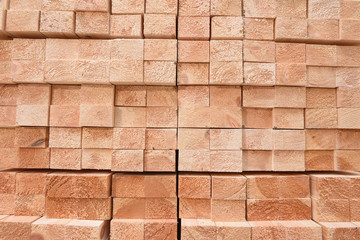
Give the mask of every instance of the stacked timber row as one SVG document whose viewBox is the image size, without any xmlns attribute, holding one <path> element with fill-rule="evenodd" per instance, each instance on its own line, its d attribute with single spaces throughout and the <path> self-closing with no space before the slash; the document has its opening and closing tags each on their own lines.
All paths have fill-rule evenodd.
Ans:
<svg viewBox="0 0 360 240">
<path fill-rule="evenodd" d="M 199 239 L 281 240 L 306 239 L 313 240 L 360 239 L 360 0 L 43 0 L 0 0 L 0 240 L 58 240 L 62 239 L 87 240 L 148 240 Z"/>
</svg>

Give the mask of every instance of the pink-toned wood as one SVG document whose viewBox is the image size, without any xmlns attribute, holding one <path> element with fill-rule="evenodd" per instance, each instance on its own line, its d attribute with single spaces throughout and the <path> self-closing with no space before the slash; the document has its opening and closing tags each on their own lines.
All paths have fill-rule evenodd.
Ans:
<svg viewBox="0 0 360 240">
<path fill-rule="evenodd" d="M 277 17 L 275 21 L 275 39 L 278 40 L 287 40 L 285 41 L 292 40 L 303 41 L 308 38 L 307 37 L 307 19 L 305 18 L 297 18 L 281 17 Z"/>
<path fill-rule="evenodd" d="M 293 2 L 289 2 L 280 0 L 277 0 L 276 3 L 276 15 L 280 17 L 293 17 L 306 18 L 307 16 L 307 2 L 304 0 L 297 0 Z"/>
<path fill-rule="evenodd" d="M 195 175 L 181 174 L 178 179 L 179 183 L 179 193 L 178 195 L 181 200 L 181 198 L 200 199 L 210 199 L 211 197 L 211 176 L 206 174 L 202 175 Z"/>
<path fill-rule="evenodd" d="M 81 149 L 58 148 L 57 148 L 53 148 L 52 150 L 51 148 L 50 159 L 50 168 L 53 169 L 59 169 L 76 170 L 80 170 L 83 166 L 84 170 L 86 167 L 85 163 L 82 167 L 82 153 Z"/>
<path fill-rule="evenodd" d="M 177 149 L 177 129 L 146 129 L 145 142 L 146 142 L 145 147 L 148 150 L 173 150 Z"/>
<path fill-rule="evenodd" d="M 177 40 L 173 39 L 145 39 L 144 42 L 144 60 L 157 61 L 170 61 L 175 62 L 177 59 Z"/>
<path fill-rule="evenodd" d="M 109 13 L 95 12 L 76 12 L 76 25 L 75 32 L 78 36 L 82 37 L 91 38 L 106 38 L 109 36 L 110 30 L 110 17 Z"/>
<path fill-rule="evenodd" d="M 32 223 L 36 221 L 39 217 L 35 216 L 9 216 L 5 218 L 4 218 L 0 221 L 1 231 L 0 233 L 3 239 L 30 239 L 31 229 L 31 227 Z"/>
<path fill-rule="evenodd" d="M 274 21 L 273 19 L 253 18 L 244 18 L 244 35 L 245 39 L 264 40 L 273 40 L 274 38 Z"/>
<path fill-rule="evenodd" d="M 147 0 L 146 3 L 146 13 L 154 13 L 173 14 L 177 14 L 178 5 L 178 1 L 176 0 L 164 0 L 166 1 L 160 0 Z"/>
<path fill-rule="evenodd" d="M 180 85 L 207 85 L 209 81 L 209 64 L 189 63 L 178 63 L 177 66 L 177 83 Z"/>
<path fill-rule="evenodd" d="M 274 42 L 266 41 L 251 41 L 245 40 L 244 43 L 244 61 L 249 62 L 275 63 L 275 44 Z"/>
<path fill-rule="evenodd" d="M 143 239 L 145 234 L 144 231 L 145 231 L 144 226 L 144 220 L 142 219 L 112 219 L 111 221 L 111 225 L 110 229 L 111 233 L 110 233 L 113 238 L 124 240 L 129 239 Z"/>
<path fill-rule="evenodd" d="M 309 19 L 308 22 L 308 26 L 307 30 L 308 34 L 308 39 L 322 41 L 336 41 L 340 39 L 339 34 L 339 21 L 335 19 Z"/>
<path fill-rule="evenodd" d="M 111 3 L 112 8 L 111 10 L 112 14 L 143 14 L 145 10 L 145 0 L 139 0 L 141 1 L 135 0 L 112 0 Z"/>
<path fill-rule="evenodd" d="M 76 37 L 75 32 L 75 14 L 74 12 L 66 11 L 42 11 L 40 17 L 40 32 L 46 36 L 47 37 L 57 38 L 58 37 L 74 38 Z"/>
<path fill-rule="evenodd" d="M 88 199 L 101 198 L 105 199 L 110 196 L 111 180 L 111 173 L 105 172 L 58 172 L 47 175 L 46 181 L 46 196 L 49 198 L 73 198 L 82 199 L 86 198 Z"/>
<path fill-rule="evenodd" d="M 144 34 L 145 38 L 176 38 L 176 19 L 177 21 L 176 15 L 168 14 L 145 14 L 144 17 Z"/>
<path fill-rule="evenodd" d="M 81 168 L 84 169 L 108 170 L 112 169 L 111 168 L 112 154 L 112 150 L 110 149 L 82 149 L 81 158 Z"/>
<path fill-rule="evenodd" d="M 114 171 L 122 171 L 139 172 L 143 172 L 144 152 L 143 150 L 113 150 L 111 164 L 111 170 Z"/>
<path fill-rule="evenodd" d="M 75 11 L 85 11 L 104 12 L 109 12 L 110 5 L 110 1 L 108 0 L 98 0 L 94 1 L 82 0 L 75 0 Z"/>
<path fill-rule="evenodd" d="M 209 62 L 209 41 L 184 41 L 182 40 L 178 42 L 178 62 Z"/>
<path fill-rule="evenodd" d="M 173 150 L 147 150 L 145 151 L 144 160 L 144 171 L 149 172 L 164 172 L 162 171 L 169 172 L 174 172 L 175 170 L 175 151 Z"/>
<path fill-rule="evenodd" d="M 238 0 L 227 0 L 223 1 L 219 0 L 212 0 L 211 3 L 211 15 L 221 15 L 228 16 L 226 15 L 233 16 L 242 16 L 242 1 Z"/>
<path fill-rule="evenodd" d="M 154 106 L 158 107 L 162 106 L 169 107 L 177 106 L 178 98 L 178 89 L 177 87 L 157 86 L 148 86 L 146 89 L 146 105 L 149 106 Z"/>
<path fill-rule="evenodd" d="M 43 37 L 44 35 L 40 33 L 39 25 L 40 21 L 40 11 L 36 10 L 7 10 L 6 32 L 7 32 L 12 35 L 18 37 L 37 37 L 35 38 Z"/>
<path fill-rule="evenodd" d="M 147 91 L 146 87 L 140 86 L 116 86 L 115 93 L 115 106 L 144 106 L 146 105 L 146 101 Z"/>
<path fill-rule="evenodd" d="M 209 16 L 210 14 L 210 8 L 211 2 L 212 1 L 208 0 L 203 1 L 200 3 L 195 0 L 180 0 L 179 3 L 179 15 L 182 16 Z"/>
<path fill-rule="evenodd" d="M 208 17 L 197 17 L 183 16 L 179 16 L 178 19 L 178 39 L 181 40 L 209 40 L 210 38 L 210 18 Z"/>
<path fill-rule="evenodd" d="M 228 40 L 232 39 L 236 40 L 243 39 L 244 33 L 243 27 L 244 25 L 243 18 L 239 17 L 225 16 L 216 16 L 211 18 L 211 39 L 223 39 Z"/>
<path fill-rule="evenodd" d="M 94 220 L 109 220 L 111 217 L 111 198 L 49 198 L 49 196 L 46 200 L 46 216 L 50 218 L 69 218 L 73 219 Z"/>
</svg>

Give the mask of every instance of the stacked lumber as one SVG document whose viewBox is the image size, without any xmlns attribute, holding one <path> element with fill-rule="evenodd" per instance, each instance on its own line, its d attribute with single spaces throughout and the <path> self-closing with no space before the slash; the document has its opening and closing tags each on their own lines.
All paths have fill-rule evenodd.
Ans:
<svg viewBox="0 0 360 240">
<path fill-rule="evenodd" d="M 268 0 L 262 4 L 254 0 L 228 0 L 224 1 L 216 0 L 207 0 L 199 3 L 195 0 L 166 0 L 162 1 L 154 0 L 127 1 L 119 0 L 99 0 L 95 1 L 77 0 L 64 1 L 42 0 L 16 1 L 3 0 L 1 4 L 1 30 L 2 36 L 18 37 L 47 37 L 80 38 L 92 37 L 99 38 L 140 38 L 144 36 L 148 38 L 176 38 L 176 20 L 178 20 L 178 39 L 207 40 L 210 36 L 210 25 L 216 31 L 211 31 L 211 37 L 217 38 L 222 35 L 230 39 L 239 38 L 267 40 L 330 43 L 344 42 L 349 44 L 359 41 L 359 3 L 353 0 L 335 1 L 329 3 L 324 0 L 312 0 L 308 2 L 304 0 L 299 0 L 295 2 L 286 2 L 279 0 Z"/>
<path fill-rule="evenodd" d="M 241 175 L 210 174 L 180 174 L 178 179 L 179 185 L 179 190 L 178 194 L 179 200 L 179 217 L 183 219 L 211 219 L 212 221 L 223 222 L 238 222 L 245 221 L 246 180 L 245 177 Z"/>
<path fill-rule="evenodd" d="M 359 18 L 359 3 L 356 1 L 334 1 L 330 3 L 322 0 L 320 1 L 311 0 L 308 3 L 306 16 L 306 1 L 298 1 L 303 3 L 301 4 L 297 4 L 295 9 L 293 4 L 283 4 L 277 14 L 275 29 L 277 32 L 274 39 L 281 40 L 306 41 L 331 42 L 343 41 L 349 43 L 359 40 L 358 28 Z"/>
<path fill-rule="evenodd" d="M 109 222 L 111 218 L 111 232 L 120 239 L 142 236 L 153 238 L 168 236 L 172 239 L 176 238 L 177 226 L 177 209 L 182 220 L 181 224 L 182 234 L 185 239 L 200 236 L 212 238 L 218 236 L 229 237 L 244 233 L 244 239 L 257 239 L 268 232 L 280 239 L 284 236 L 311 236 L 315 239 L 319 239 L 322 225 L 324 239 L 334 239 L 340 234 L 347 236 L 357 236 L 358 232 L 359 191 L 358 191 L 360 175 L 352 173 L 295 174 L 270 174 L 248 173 L 244 175 L 236 174 L 191 174 L 180 173 L 178 181 L 178 195 L 175 174 L 143 174 L 117 173 L 113 175 L 109 172 L 75 172 L 21 171 L 2 170 L 0 175 L 1 185 L 1 209 L 0 232 L 3 236 L 21 234 L 51 236 L 51 231 L 57 230 L 59 236 L 76 235 L 73 231 L 84 228 L 84 235 L 100 239 L 109 231 Z M 177 195 L 180 201 L 177 205 Z M 312 219 L 320 224 L 313 223 Z M 112 177 L 112 188 L 110 181 Z"/>
<path fill-rule="evenodd" d="M 104 240 L 108 239 L 109 231 L 109 221 L 101 220 L 86 220 L 64 219 L 56 219 L 52 218 L 42 217 L 31 223 L 31 230 L 30 239 L 44 238 L 45 239 L 60 239 L 64 238 L 73 239 L 79 239 L 83 240 L 88 239 L 99 239 Z"/>
<path fill-rule="evenodd" d="M 1 1 L 0 4 L 0 38 L 2 39 L 6 39 L 7 37 L 7 35 L 5 31 L 6 17 L 6 9 L 8 9 L 9 5 L 9 1 Z"/>
<path fill-rule="evenodd" d="M 33 224 L 40 217 L 34 216 L 22 216 L 6 215 L 2 215 L 0 218 L 0 233 L 2 238 L 5 239 L 30 239 L 32 222 Z"/>
<path fill-rule="evenodd" d="M 266 239 L 302 239 L 306 238 L 313 239 L 322 239 L 321 227 L 317 224 L 311 221 L 264 221 L 242 222 L 232 222 L 228 223 L 224 222 L 213 222 L 209 220 L 199 220 L 187 219 L 183 221 L 182 228 L 182 239 L 215 239 L 219 238 L 228 239 L 242 239 L 246 240 L 251 239 L 255 240 Z"/>
<path fill-rule="evenodd" d="M 349 67 L 337 67 L 334 73 L 334 67 L 323 67 L 307 66 L 307 73 L 308 83 L 310 88 L 281 86 L 245 86 L 241 89 L 234 86 L 232 90 L 223 86 L 183 86 L 179 87 L 180 96 L 178 97 L 179 113 L 179 127 L 220 128 L 249 128 L 256 128 L 243 131 L 243 157 L 244 161 L 243 170 L 270 170 L 281 171 L 294 170 L 298 171 L 309 170 L 358 170 L 357 162 L 349 162 L 351 156 L 357 156 L 358 146 L 344 146 L 340 145 L 335 149 L 335 141 L 329 141 L 329 145 L 320 146 L 309 139 L 315 134 L 320 137 L 324 134 L 333 139 L 336 134 L 336 129 L 344 129 L 341 133 L 356 133 L 358 116 L 357 101 L 357 87 L 341 87 L 342 81 L 350 81 L 349 76 L 356 76 L 357 68 L 350 63 Z M 14 93 L 14 98 L 8 97 L 0 108 L 4 114 L 2 120 L 2 126 L 13 127 L 17 125 L 24 126 L 47 126 L 50 117 L 50 126 L 63 126 L 54 122 L 56 117 L 55 112 L 48 117 L 48 99 L 27 101 L 27 97 L 31 96 L 30 91 L 42 91 L 34 89 L 37 85 L 29 86 L 20 84 L 19 87 L 4 85 L 4 91 L 11 92 L 10 88 L 20 93 Z M 103 120 L 109 123 L 87 119 L 87 111 L 93 111 L 101 106 L 87 106 L 92 104 L 87 100 L 81 101 L 70 98 L 69 102 L 53 100 L 57 91 L 54 85 L 51 96 L 51 105 L 66 105 L 66 107 L 51 106 L 51 110 L 58 108 L 59 114 L 67 109 L 74 111 L 80 111 L 75 105 L 81 104 L 81 123 L 77 124 L 69 117 L 63 117 L 70 122 L 68 126 L 100 126 L 113 127 L 111 115 L 115 115 L 115 125 L 123 125 L 118 120 L 122 108 L 115 108 L 115 114 L 110 106 L 101 109 L 101 114 L 108 116 Z M 32 72 L 25 72 L 30 69 L 23 67 L 36 64 L 42 67 L 45 61 L 21 60 L 3 61 L 11 65 L 15 75 L 12 79 L 25 78 L 27 82 L 37 81 L 38 76 Z M 6 46 L 10 41 L 15 47 L 20 44 L 31 44 L 27 49 L 30 53 L 24 57 L 17 57 L 17 53 L 13 52 L 13 58 L 26 59 L 40 49 L 46 48 L 56 41 L 30 40 L 15 39 L 3 41 Z M 148 110 L 146 127 L 176 127 L 175 115 L 171 116 L 170 122 L 158 123 L 151 123 L 151 117 L 156 116 L 156 109 Z M 301 47 L 304 56 L 304 44 L 276 43 L 276 49 L 279 49 L 277 56 L 281 56 L 282 51 L 286 52 Z M 299 141 L 299 146 L 280 146 L 275 142 L 284 136 L 293 134 L 294 141 Z M 172 103 L 149 103 L 144 106 L 175 106 L 177 89 L 168 87 L 168 91 L 172 92 Z M 216 95 L 226 94 L 224 89 L 228 89 L 228 94 L 234 94 L 234 102 L 215 101 Z M 249 142 L 253 141 L 252 136 L 268 137 L 268 146 L 258 144 L 250 147 Z M 83 83 L 89 83 L 97 81 L 91 70 L 90 74 L 82 73 Z M 325 166 L 317 166 L 317 156 L 325 156 L 329 164 Z M 193 120 L 188 115 L 201 110 L 205 118 Z M 325 46 L 331 47 L 334 45 L 305 45 L 306 49 L 310 49 L 307 55 L 310 59 L 314 47 Z M 295 102 L 287 101 L 292 90 L 298 93 L 299 98 Z M 337 46 L 338 51 L 358 51 L 358 47 L 351 47 Z M 290 154 L 297 167 L 288 166 L 284 158 Z M 99 62 L 88 62 L 84 60 L 80 65 L 87 69 Z M 191 96 L 200 100 L 195 108 L 191 107 Z M 94 105 L 114 105 L 110 97 L 108 102 L 99 102 Z M 335 152 L 331 150 L 337 150 L 338 166 L 331 166 L 331 162 L 335 162 Z M 49 94 L 49 89 L 44 85 L 38 85 L 42 90 L 44 94 Z M 290 69 L 286 63 L 277 63 L 276 67 Z M 305 149 L 300 143 L 304 138 L 303 128 L 307 139 Z M 80 83 L 72 81 L 58 80 L 58 83 Z M 89 86 L 99 91 L 106 86 Z M 37 112 L 36 116 L 26 119 L 27 114 Z M 15 94 L 20 96 L 16 103 L 17 107 L 15 112 Z M 77 95 L 76 86 L 68 86 Z M 242 110 L 238 99 L 243 96 Z M 225 119 L 216 116 L 226 112 Z M 157 92 L 155 85 L 153 89 L 145 91 Z M 317 79 L 324 79 L 325 83 L 320 83 Z M 340 88 L 330 88 L 339 84 Z M 88 94 L 84 86 L 83 94 Z M 167 109 L 175 114 L 175 109 Z M 72 75 L 70 79 L 79 79 Z M 317 81 L 316 85 L 312 85 L 312 81 Z M 295 130 L 291 132 L 284 131 L 288 129 Z M 315 62 L 309 65 L 316 65 L 320 64 Z M 254 158 L 263 160 L 255 162 Z M 22 95 L 22 91 L 30 92 Z M 236 113 L 235 119 L 230 117 Z M 83 40 L 89 42 L 98 40 Z M 270 138 L 275 141 L 272 145 Z M 278 74 L 276 79 L 282 78 Z M 113 91 L 109 85 L 109 92 Z M 126 102 L 119 105 L 126 106 Z M 59 60 L 64 63 L 68 60 Z M 210 120 L 205 117 L 210 115 Z M 274 153 L 272 157 L 270 150 Z"/>
<path fill-rule="evenodd" d="M 115 90 L 114 86 L 96 85 L 56 85 L 52 86 L 41 84 L 20 84 L 18 85 L 2 85 L 1 89 L 4 114 L 0 117 L 2 124 L 1 133 L 1 151 L 3 155 L 0 162 L 0 167 L 43 168 L 76 170 L 85 169 L 99 169 L 119 171 L 175 171 L 175 151 L 177 147 L 177 90 L 173 87 L 154 87 L 118 86 Z M 133 91 L 139 93 L 133 98 Z M 28 154 L 37 155 L 32 158 Z M 133 163 L 128 162 L 131 157 Z"/>
<path fill-rule="evenodd" d="M 85 220 L 63 219 L 51 219 L 44 217 L 40 218 L 35 216 L 24 216 L 2 215 L 0 218 L 0 232 L 2 239 L 61 239 L 65 238 L 70 239 L 79 239 L 83 240 L 88 239 L 99 239 L 104 240 L 108 239 L 108 221 L 95 221 Z"/>
<path fill-rule="evenodd" d="M 114 239 L 173 239 L 177 239 L 177 219 L 113 219 L 111 222 L 111 238 Z"/>
<path fill-rule="evenodd" d="M 1 49 L 6 53 L 1 59 L 2 67 L 4 71 L 1 76 L 1 83 L 40 83 L 63 84 L 103 84 L 126 85 L 176 85 L 177 39 L 127 39 L 105 40 L 73 39 L 34 39 L 14 38 L 14 40 L 0 40 Z M 24 45 L 28 46 L 24 52 Z"/>
<path fill-rule="evenodd" d="M 50 218 L 69 218 L 89 220 L 107 220 L 111 219 L 111 212 L 112 202 L 111 195 L 111 173 L 107 172 L 57 172 L 49 174 L 47 177 L 46 194 L 46 216 Z"/>
<path fill-rule="evenodd" d="M 217 86 L 179 86 L 178 91 L 178 103 L 179 107 L 178 120 L 179 127 L 178 138 L 179 160 L 179 170 L 181 171 L 242 172 L 242 129 L 240 129 L 242 124 L 241 103 L 241 88 L 237 87 Z"/>
<path fill-rule="evenodd" d="M 309 182 L 309 177 L 302 174 L 296 174 L 292 175 L 284 174 L 278 175 L 274 174 L 268 175 L 248 174 L 250 175 L 245 175 L 247 179 L 247 220 L 254 221 L 279 220 L 311 220 L 311 204 Z"/>
<path fill-rule="evenodd" d="M 95 0 L 0 0 L 0 239 L 147 239 L 242 239 L 246 240 L 277 239 L 302 239 L 327 240 L 360 238 L 360 173 L 360 123 L 360 1 L 354 0 Z"/>
<path fill-rule="evenodd" d="M 0 165 L 5 167 L 69 169 L 79 170 L 81 161 L 84 169 L 117 169 L 123 171 L 121 167 L 111 166 L 111 156 L 112 151 L 131 153 L 139 156 L 139 166 L 131 169 L 130 165 L 127 171 L 174 171 L 175 150 L 179 148 L 179 171 L 219 171 L 228 172 L 251 171 L 358 170 L 360 166 L 356 159 L 359 153 L 357 121 L 357 108 L 348 108 L 349 114 L 343 114 L 345 108 L 336 107 L 336 101 L 342 94 L 341 90 L 324 88 L 262 87 L 247 86 L 242 89 L 236 86 L 184 86 L 176 87 L 136 86 L 71 85 L 27 84 L 5 85 L 1 86 L 1 115 L 0 119 L 2 136 L 1 150 L 2 154 Z M 288 92 L 296 90 L 307 108 L 259 108 L 249 103 L 252 99 L 261 100 L 256 96 L 269 96 L 281 100 L 290 106 Z M 150 166 L 148 161 L 155 161 L 153 155 L 168 159 L 168 164 L 163 166 Z M 24 159 L 24 155 L 37 153 L 38 159 Z M 351 128 L 342 126 L 338 120 L 350 122 Z M 352 93 L 347 101 L 356 103 L 356 95 Z M 126 138 L 137 143 L 129 144 L 118 143 Z M 94 165 L 93 158 L 102 159 L 103 163 Z M 239 101 L 242 97 L 246 107 L 242 108 Z M 179 135 L 177 140 L 177 127 L 179 127 Z M 225 161 L 219 161 L 222 155 Z M 198 154 L 202 154 L 201 161 Z"/>
<path fill-rule="evenodd" d="M 112 193 L 114 206 L 113 207 L 113 214 L 114 218 L 125 219 L 177 219 L 176 178 L 176 174 L 153 174 L 149 175 L 139 174 L 113 174 L 113 183 Z"/>
<path fill-rule="evenodd" d="M 313 216 L 314 220 L 321 222 L 347 222 L 352 221 L 354 222 L 359 221 L 359 195 L 358 191 L 360 180 L 360 175 L 340 174 L 311 174 L 312 194 Z"/>
<path fill-rule="evenodd" d="M 1 40 L 1 46 L 5 54 L 1 59 L 2 65 L 14 65 L 8 71 L 3 73 L 1 83 L 28 83 L 87 84 L 142 85 L 176 85 L 176 69 L 173 65 L 178 62 L 178 71 L 179 85 L 232 85 L 271 86 L 275 85 L 324 88 L 358 88 L 356 77 L 360 63 L 358 55 L 359 47 L 353 46 L 276 42 L 272 41 L 238 40 L 224 40 L 196 41 L 169 39 L 118 39 L 114 40 L 64 39 L 30 39 L 14 38 L 14 40 Z M 344 94 L 344 99 L 338 102 L 339 107 L 349 108 L 356 107 Z M 268 107 L 286 107 L 280 102 L 269 102 Z M 23 44 L 29 45 L 25 54 L 23 50 Z M 289 108 L 302 106 L 289 103 Z M 36 69 L 24 69 L 26 65 Z M 260 45 L 267 48 L 260 50 Z M 289 57 L 288 51 L 293 52 Z M 244 72 L 241 64 L 244 63 Z"/>
<path fill-rule="evenodd" d="M 177 199 L 176 178 L 176 174 L 135 174 L 117 173 L 113 175 L 112 184 L 113 210 L 113 219 L 111 222 L 111 236 L 115 239 L 177 239 Z"/>
<path fill-rule="evenodd" d="M 3 170 L 2 172 L 1 170 L 0 181 L 1 185 L 0 192 L 0 201 L 1 205 L 0 212 L 1 215 L 15 214 L 15 210 L 16 190 L 16 171 Z"/>
<path fill-rule="evenodd" d="M 359 238 L 360 234 L 359 229 L 359 223 L 343 222 L 321 222 L 320 225 L 322 226 L 323 236 L 324 239 L 331 239 L 329 240 L 342 238 L 347 239 L 355 239 Z"/>
<path fill-rule="evenodd" d="M 311 174 L 311 187 L 312 209 L 312 215 L 314 220 L 318 222 L 322 227 L 323 235 L 323 239 L 337 239 L 341 238 L 346 239 L 356 239 L 360 236 L 359 225 L 359 187 L 360 175 L 351 173 L 324 173 L 322 174 Z"/>
<path fill-rule="evenodd" d="M 20 171 L 4 170 L 0 172 L 1 193 L 0 196 L 0 233 L 1 239 L 35 239 L 39 238 L 46 239 L 60 239 L 64 238 L 83 239 L 107 239 L 109 234 L 109 221 L 101 218 L 111 218 L 109 217 L 102 217 L 104 214 L 104 202 L 108 209 L 108 216 L 111 216 L 111 198 L 105 198 L 110 195 L 110 186 L 111 174 L 98 172 L 94 173 L 74 173 L 41 171 L 37 170 L 29 171 Z M 98 218 L 100 220 L 92 220 Z"/>
<path fill-rule="evenodd" d="M 50 172 L 48 171 L 27 171 L 23 172 L 15 172 L 16 180 L 16 190 L 15 211 L 15 215 L 20 216 L 41 216 L 45 214 L 46 196 L 47 177 Z"/>
</svg>

